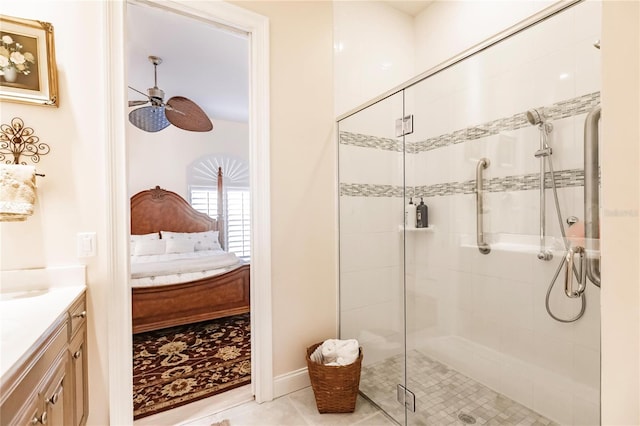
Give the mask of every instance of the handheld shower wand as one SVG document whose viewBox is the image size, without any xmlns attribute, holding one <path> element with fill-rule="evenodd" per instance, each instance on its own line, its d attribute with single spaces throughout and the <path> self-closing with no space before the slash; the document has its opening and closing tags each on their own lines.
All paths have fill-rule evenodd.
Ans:
<svg viewBox="0 0 640 426">
<path fill-rule="evenodd" d="M 551 187 L 554 196 L 555 208 L 559 226 L 566 252 L 558 266 L 548 287 L 545 299 L 545 307 L 548 313 L 554 320 L 564 323 L 570 323 L 576 321 L 582 317 L 586 309 L 585 284 L 584 278 L 586 274 L 584 270 L 585 262 L 583 262 L 585 253 L 581 247 L 572 247 L 566 236 L 561 213 L 551 156 L 552 150 L 548 143 L 548 137 L 553 128 L 551 123 L 546 122 L 546 117 L 543 110 L 533 109 L 526 112 L 528 122 L 539 127 L 540 133 L 540 149 L 535 153 L 535 157 L 540 159 L 540 250 L 537 256 L 540 260 L 550 261 L 552 257 L 551 251 L 546 249 L 545 240 L 545 210 L 546 206 L 545 187 L 546 162 L 548 162 L 550 174 Z M 551 292 L 561 271 L 566 265 L 565 282 L 565 293 L 569 298 L 580 298 L 580 311 L 574 316 L 567 319 L 556 316 L 552 311 L 550 305 Z M 579 269 L 574 266 L 574 255 L 580 255 Z M 573 287 L 573 276 L 577 277 L 578 283 L 577 289 Z M 576 222 L 578 218 L 569 218 L 568 223 L 572 224 Z"/>
<path fill-rule="evenodd" d="M 548 135 L 553 129 L 553 125 L 547 122 L 544 110 L 534 109 L 526 111 L 526 117 L 530 124 L 537 125 L 540 131 L 540 146 L 539 150 L 535 152 L 534 156 L 540 159 L 540 176 L 539 180 L 540 192 L 540 249 L 537 257 L 541 260 L 548 261 L 552 259 L 553 255 L 551 251 L 546 248 L 546 213 L 546 192 L 545 188 L 546 170 L 546 158 L 553 153 L 547 142 Z M 549 160 L 550 171 L 553 175 L 553 168 Z"/>
</svg>

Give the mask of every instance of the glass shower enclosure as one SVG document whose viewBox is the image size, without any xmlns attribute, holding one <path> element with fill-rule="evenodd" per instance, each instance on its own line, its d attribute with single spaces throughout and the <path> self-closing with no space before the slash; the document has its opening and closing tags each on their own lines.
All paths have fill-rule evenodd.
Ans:
<svg viewBox="0 0 640 426">
<path fill-rule="evenodd" d="M 593 43 L 600 38 L 600 2 L 581 2 L 539 17 L 469 55 L 457 59 L 339 119 L 340 299 L 340 337 L 359 339 L 364 355 L 360 392 L 399 424 L 540 424 L 599 425 L 600 343 L 599 278 L 585 272 L 597 262 L 597 206 L 585 202 L 585 175 L 593 176 L 593 164 L 585 166 L 585 124 L 597 141 L 600 94 L 600 50 Z M 597 146 L 594 190 L 598 194 Z M 416 218 L 424 203 L 428 214 Z M 585 223 L 595 231 L 584 237 Z M 587 141 L 587 158 L 594 155 Z"/>
</svg>

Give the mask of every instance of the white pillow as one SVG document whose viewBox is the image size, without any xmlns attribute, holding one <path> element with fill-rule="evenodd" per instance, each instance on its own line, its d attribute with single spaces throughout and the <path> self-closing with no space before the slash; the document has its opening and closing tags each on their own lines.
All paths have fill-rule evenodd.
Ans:
<svg viewBox="0 0 640 426">
<path fill-rule="evenodd" d="M 145 240 L 137 241 L 134 248 L 133 255 L 137 256 L 156 255 L 165 254 L 166 241 L 157 239 L 159 240 Z"/>
<path fill-rule="evenodd" d="M 156 240 L 160 239 L 160 236 L 158 232 L 154 232 L 154 233 L 135 235 L 130 235 L 130 241 L 133 242 L 144 240 Z"/>
<path fill-rule="evenodd" d="M 158 240 L 160 239 L 160 234 L 157 232 L 153 233 L 137 235 L 130 235 L 130 255 L 134 255 L 136 243 L 141 241 Z"/>
<path fill-rule="evenodd" d="M 178 239 L 193 241 L 195 246 L 195 251 L 210 250 L 221 250 L 221 247 L 219 243 L 219 231 L 211 231 L 187 233 L 180 233 L 168 231 L 161 231 L 162 238 L 167 240 Z"/>
<path fill-rule="evenodd" d="M 166 239 L 166 254 L 177 253 L 187 253 L 194 252 L 194 248 L 195 244 L 192 240 L 184 239 Z"/>
</svg>

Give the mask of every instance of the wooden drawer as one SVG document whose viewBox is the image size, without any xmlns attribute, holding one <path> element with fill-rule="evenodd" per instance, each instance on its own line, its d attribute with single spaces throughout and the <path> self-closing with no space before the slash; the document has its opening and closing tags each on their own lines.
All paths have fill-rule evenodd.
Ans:
<svg viewBox="0 0 640 426">
<path fill-rule="evenodd" d="M 15 424 L 20 419 L 30 421 L 34 416 L 34 400 L 38 398 L 37 393 L 44 387 L 43 382 L 48 375 L 52 366 L 67 360 L 66 348 L 67 342 L 66 323 L 59 322 L 56 329 L 52 331 L 50 336 L 46 336 L 32 355 L 28 357 L 25 363 L 25 369 L 16 372 L 15 377 L 9 377 L 2 388 L 0 415 L 2 425 Z M 39 409 L 37 415 L 42 415 L 42 409 Z"/>
<path fill-rule="evenodd" d="M 85 297 L 81 297 L 69 310 L 69 338 L 71 339 L 81 327 L 85 324 L 87 312 L 86 311 L 86 304 Z"/>
</svg>

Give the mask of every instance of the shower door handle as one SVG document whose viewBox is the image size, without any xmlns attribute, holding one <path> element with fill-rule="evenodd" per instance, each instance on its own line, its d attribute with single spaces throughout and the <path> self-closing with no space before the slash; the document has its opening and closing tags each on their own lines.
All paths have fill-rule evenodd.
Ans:
<svg viewBox="0 0 640 426">
<path fill-rule="evenodd" d="M 483 158 L 478 161 L 476 172 L 476 196 L 477 218 L 477 245 L 481 254 L 489 254 L 491 250 L 489 245 L 484 240 L 483 220 L 482 215 L 484 213 L 483 202 L 483 196 L 484 192 L 483 183 L 483 170 L 487 168 L 490 164 L 489 159 Z"/>
<path fill-rule="evenodd" d="M 585 248 L 577 246 L 575 247 L 571 247 L 567 252 L 565 259 L 566 264 L 565 281 L 565 294 L 570 298 L 577 298 L 581 296 L 586 287 L 586 275 L 585 271 L 586 267 L 585 254 Z M 578 268 L 578 286 L 577 290 L 573 290 L 573 281 L 574 259 L 575 255 L 579 255 L 580 262 Z"/>
</svg>

